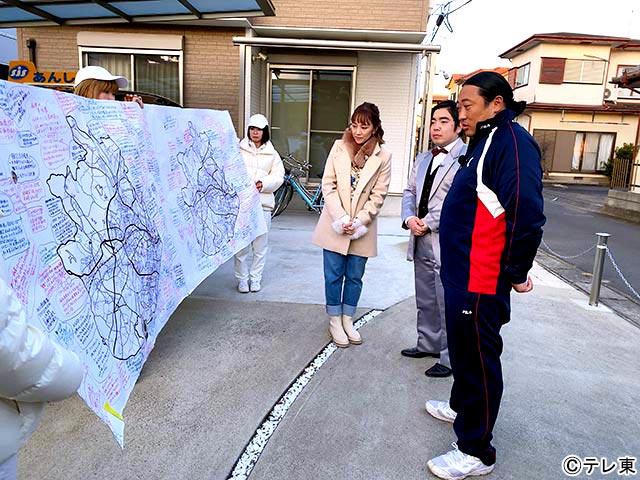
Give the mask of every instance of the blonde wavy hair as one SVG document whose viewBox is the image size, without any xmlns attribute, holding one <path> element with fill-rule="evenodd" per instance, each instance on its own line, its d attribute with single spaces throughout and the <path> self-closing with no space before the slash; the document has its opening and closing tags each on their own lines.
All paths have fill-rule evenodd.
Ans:
<svg viewBox="0 0 640 480">
<path fill-rule="evenodd" d="M 86 79 L 74 88 L 74 93 L 80 96 L 93 99 L 97 99 L 100 93 L 104 92 L 114 94 L 114 95 L 118 92 L 119 88 L 115 80 L 107 81 L 108 80 Z"/>
</svg>

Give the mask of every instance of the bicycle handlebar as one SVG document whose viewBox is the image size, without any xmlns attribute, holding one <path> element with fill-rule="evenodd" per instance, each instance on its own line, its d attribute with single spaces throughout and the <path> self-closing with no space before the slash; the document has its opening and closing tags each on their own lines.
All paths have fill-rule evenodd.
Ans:
<svg viewBox="0 0 640 480">
<path fill-rule="evenodd" d="M 312 165 L 308 162 L 303 163 L 299 161 L 290 153 L 282 158 L 283 162 L 293 169 L 302 170 L 302 173 L 308 173 Z"/>
</svg>

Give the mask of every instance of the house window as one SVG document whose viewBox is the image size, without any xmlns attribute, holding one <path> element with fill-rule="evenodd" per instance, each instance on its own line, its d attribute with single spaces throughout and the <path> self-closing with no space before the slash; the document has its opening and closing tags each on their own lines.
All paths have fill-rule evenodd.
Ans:
<svg viewBox="0 0 640 480">
<path fill-rule="evenodd" d="M 615 134 L 611 133 L 583 132 L 576 132 L 572 164 L 572 171 L 588 173 L 599 172 L 605 170 L 608 160 L 612 157 L 615 138 Z"/>
<path fill-rule="evenodd" d="M 618 98 L 627 98 L 640 99 L 640 93 L 636 91 L 630 89 L 624 88 L 617 88 L 617 94 Z M 618 77 L 622 75 L 624 70 L 634 66 L 628 65 L 619 65 L 617 68 L 617 72 L 616 76 Z"/>
<path fill-rule="evenodd" d="M 565 65 L 563 82 L 568 83 L 603 84 L 606 62 L 598 60 L 585 60 L 567 59 Z"/>
<path fill-rule="evenodd" d="M 565 58 L 549 57 L 541 57 L 541 65 L 539 83 L 542 84 L 550 84 L 559 85 L 563 83 L 566 59 Z"/>
<path fill-rule="evenodd" d="M 355 68 L 351 67 L 343 69 L 331 67 L 317 67 L 299 68 L 291 66 L 274 66 L 270 70 L 270 110 L 272 134 L 272 140 L 277 151 L 283 156 L 291 152 L 298 161 L 308 161 L 311 165 L 309 179 L 318 179 L 322 177 L 326 160 L 334 141 L 340 137 L 348 124 L 352 105 Z"/>
<path fill-rule="evenodd" d="M 95 48 L 81 48 L 82 66 L 88 66 L 92 65 L 105 67 L 112 74 L 126 77 L 129 81 L 128 89 L 140 92 L 155 94 L 169 99 L 179 104 L 183 104 L 182 79 L 182 52 L 173 50 L 162 51 L 158 50 L 132 50 Z"/>
<path fill-rule="evenodd" d="M 517 68 L 517 71 L 515 81 L 515 88 L 522 86 L 527 85 L 529 81 L 530 63 L 521 66 Z"/>
</svg>

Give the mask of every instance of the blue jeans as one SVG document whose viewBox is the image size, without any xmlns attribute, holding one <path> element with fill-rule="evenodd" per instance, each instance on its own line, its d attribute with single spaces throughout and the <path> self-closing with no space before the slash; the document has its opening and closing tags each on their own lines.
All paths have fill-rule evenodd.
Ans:
<svg viewBox="0 0 640 480">
<path fill-rule="evenodd" d="M 323 252 L 323 257 L 325 284 L 326 308 L 327 314 L 331 316 L 339 316 L 343 314 L 349 316 L 353 317 L 361 294 L 363 284 L 362 280 L 365 270 L 367 257 L 348 254 L 344 255 L 324 249 Z"/>
</svg>

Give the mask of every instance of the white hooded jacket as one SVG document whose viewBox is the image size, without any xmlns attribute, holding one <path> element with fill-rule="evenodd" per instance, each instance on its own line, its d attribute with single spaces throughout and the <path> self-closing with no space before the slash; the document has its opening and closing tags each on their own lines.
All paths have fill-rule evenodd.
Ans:
<svg viewBox="0 0 640 480">
<path fill-rule="evenodd" d="M 275 202 L 273 193 L 283 184 L 285 171 L 281 158 L 269 140 L 258 148 L 255 145 L 249 138 L 245 137 L 240 142 L 240 148 L 245 165 L 250 179 L 254 182 L 261 181 L 263 185 L 260 196 L 263 209 L 271 211 L 274 207 Z"/>
<path fill-rule="evenodd" d="M 74 394 L 79 387 L 83 377 L 83 370 L 76 354 L 65 349 L 38 329 L 28 324 L 23 307 L 9 286 L 0 278 L 0 464 L 16 453 L 37 427 L 46 402 L 64 399 Z"/>
</svg>

